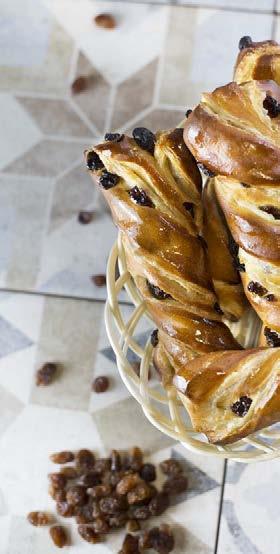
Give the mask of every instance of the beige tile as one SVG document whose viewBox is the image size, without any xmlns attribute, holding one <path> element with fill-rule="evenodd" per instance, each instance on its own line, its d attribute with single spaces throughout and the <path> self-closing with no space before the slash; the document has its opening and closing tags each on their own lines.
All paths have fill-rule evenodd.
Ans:
<svg viewBox="0 0 280 554">
<path fill-rule="evenodd" d="M 6 432 L 8 428 L 14 420 L 21 412 L 24 406 L 22 402 L 15 396 L 9 392 L 0 385 L 0 435 Z"/>
<path fill-rule="evenodd" d="M 38 387 L 34 384 L 31 394 L 31 402 L 37 404 L 77 410 L 88 410 L 91 388 L 92 370 L 96 354 L 100 325 L 100 321 L 103 316 L 103 305 L 80 300 L 66 299 L 46 298 L 43 313 L 35 369 L 40 367 L 44 362 L 53 361 L 59 363 L 59 375 L 50 387 Z"/>
<path fill-rule="evenodd" d="M 162 129 L 169 129 L 177 126 L 184 117 L 184 115 L 181 110 L 167 110 L 156 108 L 147 115 L 138 121 L 134 122 L 133 128 L 139 126 L 143 126 L 148 128 L 155 132 Z"/>
</svg>

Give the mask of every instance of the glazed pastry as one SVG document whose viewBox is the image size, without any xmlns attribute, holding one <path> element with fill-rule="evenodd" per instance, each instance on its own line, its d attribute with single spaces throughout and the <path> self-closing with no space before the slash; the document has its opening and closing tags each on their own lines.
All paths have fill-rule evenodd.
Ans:
<svg viewBox="0 0 280 554">
<path fill-rule="evenodd" d="M 208 255 L 210 270 L 215 291 L 219 300 L 219 304 L 226 318 L 232 321 L 238 321 L 241 317 L 247 307 L 246 297 L 245 297 L 239 273 L 234 266 L 234 261 L 229 249 L 229 245 L 232 239 L 223 213 L 216 198 L 214 179 L 209 178 L 203 190 L 204 230 L 203 234 L 208 246 Z"/>
<path fill-rule="evenodd" d="M 111 209 L 114 220 L 120 231 L 129 270 L 139 291 L 145 300 L 147 309 L 159 330 L 154 363 L 166 365 L 158 368 L 168 376 L 171 367 L 176 371 L 197 355 L 215 350 L 240 348 L 222 318 L 207 266 L 207 258 L 204 241 L 197 232 L 202 225 L 201 194 L 201 178 L 196 163 L 184 143 L 182 129 L 158 133 L 156 137 L 149 130 L 135 129 L 134 139 L 119 135 L 110 135 L 111 139 L 86 152 L 87 165 L 98 182 Z"/>
<path fill-rule="evenodd" d="M 234 80 L 238 83 L 242 83 L 253 80 L 273 80 L 280 86 L 280 46 L 276 41 L 271 40 L 260 42 L 253 42 L 250 37 L 243 37 L 240 41 L 240 51 L 236 63 L 234 73 Z"/>
<path fill-rule="evenodd" d="M 238 440 L 254 432 L 270 425 L 280 420 L 280 349 L 258 348 L 251 350 L 218 352 L 206 354 L 190 362 L 178 375 L 174 376 L 174 383 L 187 410 L 190 415 L 194 429 L 205 434 L 211 443 L 224 445 Z"/>
</svg>

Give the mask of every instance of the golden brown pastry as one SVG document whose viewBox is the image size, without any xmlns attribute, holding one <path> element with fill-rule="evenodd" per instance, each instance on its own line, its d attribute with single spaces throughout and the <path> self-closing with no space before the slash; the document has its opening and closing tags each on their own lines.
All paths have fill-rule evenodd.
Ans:
<svg viewBox="0 0 280 554">
<path fill-rule="evenodd" d="M 189 413 L 195 430 L 204 433 L 208 438 L 210 442 L 224 445 L 238 440 L 258 430 L 268 426 L 280 420 L 280 348 L 270 349 L 255 348 L 251 350 L 218 352 L 206 354 L 192 361 L 174 377 L 174 382 L 179 392 L 181 398 Z"/>
<path fill-rule="evenodd" d="M 234 266 L 233 259 L 229 249 L 231 238 L 224 215 L 220 207 L 216 196 L 215 189 L 214 179 L 210 178 L 207 182 L 203 190 L 204 230 L 203 234 L 208 246 L 208 255 L 210 270 L 215 291 L 219 300 L 219 304 L 226 318 L 232 321 L 239 320 L 247 307 L 246 297 L 245 297 L 239 273 Z"/>
<path fill-rule="evenodd" d="M 158 133 L 156 137 L 148 130 L 136 129 L 134 133 L 136 139 L 118 135 L 109 135 L 111 139 L 86 152 L 87 164 L 97 178 L 112 212 L 113 218 L 121 233 L 129 270 L 139 291 L 145 300 L 147 309 L 159 330 L 158 336 L 159 346 L 155 356 L 155 363 L 165 363 L 167 374 L 170 370 L 170 366 L 176 370 L 198 354 L 215 350 L 240 348 L 222 318 L 207 266 L 207 258 L 204 241 L 197 233 L 202 224 L 201 195 L 201 178 L 194 159 L 184 144 L 182 129 Z"/>
<path fill-rule="evenodd" d="M 242 83 L 253 80 L 272 80 L 280 85 L 280 45 L 275 41 L 271 40 L 260 42 L 253 42 L 250 37 L 243 37 L 240 42 L 240 51 L 236 63 L 234 73 L 234 80 L 238 83 Z"/>
</svg>

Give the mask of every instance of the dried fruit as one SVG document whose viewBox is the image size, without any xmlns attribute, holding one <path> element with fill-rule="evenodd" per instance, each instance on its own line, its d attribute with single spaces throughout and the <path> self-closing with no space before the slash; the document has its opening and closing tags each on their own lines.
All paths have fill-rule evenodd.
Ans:
<svg viewBox="0 0 280 554">
<path fill-rule="evenodd" d="M 188 118 L 190 114 L 191 114 L 193 110 L 192 109 L 188 109 L 185 114 L 185 117 Z"/>
<path fill-rule="evenodd" d="M 101 393 L 106 392 L 109 386 L 109 381 L 108 377 L 104 376 L 100 376 L 96 378 L 93 383 L 93 388 L 94 392 L 99 393 Z"/>
<path fill-rule="evenodd" d="M 103 515 L 100 508 L 99 503 L 98 501 L 94 501 L 92 504 L 92 514 L 93 518 L 95 518 L 102 517 Z"/>
<path fill-rule="evenodd" d="M 109 470 L 110 470 L 111 464 L 111 460 L 108 458 L 100 458 L 96 460 L 94 467 L 94 471 L 99 475 Z"/>
<path fill-rule="evenodd" d="M 68 466 L 69 467 L 65 466 L 67 467 L 63 467 L 60 469 L 60 473 L 64 475 L 67 480 L 75 479 L 78 477 L 78 473 L 76 469 L 74 467 Z"/>
<path fill-rule="evenodd" d="M 113 15 L 106 13 L 102 13 L 96 16 L 95 15 L 94 21 L 97 26 L 110 30 L 115 28 L 116 26 L 116 21 Z"/>
<path fill-rule="evenodd" d="M 65 489 L 57 489 L 51 484 L 50 483 L 48 491 L 51 497 L 57 502 L 64 502 L 66 499 L 66 493 Z"/>
<path fill-rule="evenodd" d="M 88 525 L 79 525 L 78 528 L 78 532 L 82 539 L 89 543 L 94 544 L 101 542 L 101 540 L 100 536 L 96 533 L 95 532 L 93 528 Z"/>
<path fill-rule="evenodd" d="M 215 173 L 208 168 L 203 164 L 202 163 L 198 163 L 197 165 L 198 167 L 205 176 L 210 177 L 214 177 Z"/>
<path fill-rule="evenodd" d="M 71 505 L 66 501 L 58 501 L 56 507 L 57 513 L 63 517 L 67 518 L 68 517 L 73 517 L 74 513 L 74 509 L 73 505 Z"/>
<path fill-rule="evenodd" d="M 113 187 L 116 186 L 119 181 L 119 176 L 111 173 L 106 170 L 105 169 L 102 173 L 102 174 L 99 179 L 99 184 L 106 190 L 108 190 Z"/>
<path fill-rule="evenodd" d="M 78 76 L 73 82 L 71 86 L 71 90 L 72 94 L 78 94 L 84 91 L 88 88 L 89 81 L 88 77 L 84 76 Z"/>
<path fill-rule="evenodd" d="M 135 203 L 140 205 L 143 206 L 154 208 L 155 206 L 153 202 L 147 194 L 143 189 L 139 189 L 136 185 L 130 190 L 128 192 L 130 197 Z"/>
<path fill-rule="evenodd" d="M 142 506 L 138 506 L 133 508 L 133 510 L 131 510 L 131 516 L 136 519 L 139 520 L 145 520 L 149 518 L 150 516 L 150 514 L 149 507 L 146 505 Z"/>
<path fill-rule="evenodd" d="M 122 471 L 108 471 L 103 475 L 102 479 L 102 483 L 110 485 L 115 488 L 119 482 L 122 478 L 124 474 L 124 472 Z"/>
<path fill-rule="evenodd" d="M 97 170 L 96 171 L 104 168 L 104 165 L 102 161 L 96 152 L 92 151 L 88 151 L 86 155 L 86 160 L 87 168 L 92 171 L 95 170 Z"/>
<path fill-rule="evenodd" d="M 240 38 L 239 42 L 239 46 L 238 46 L 240 51 L 251 46 L 252 46 L 253 42 L 251 37 L 249 36 L 244 36 Z"/>
<path fill-rule="evenodd" d="M 189 212 L 193 219 L 194 217 L 194 204 L 190 202 L 184 202 L 183 205 L 187 212 Z"/>
<path fill-rule="evenodd" d="M 154 492 L 153 488 L 149 486 L 146 482 L 141 482 L 143 483 L 140 483 L 132 490 L 127 494 L 127 500 L 129 505 L 137 504 L 141 504 L 142 502 L 147 500 L 151 498 L 154 494 Z"/>
<path fill-rule="evenodd" d="M 151 545 L 154 550 L 160 554 L 169 554 L 174 548 L 174 538 L 171 530 L 169 525 L 163 524 L 158 527 L 153 528 L 148 532 L 149 536 L 149 540 Z"/>
<path fill-rule="evenodd" d="M 240 185 L 244 188 L 251 188 L 251 185 L 247 184 L 243 182 L 241 182 Z"/>
<path fill-rule="evenodd" d="M 263 296 L 269 291 L 259 283 L 258 282 L 250 281 L 247 287 L 248 291 L 255 294 L 259 296 Z"/>
<path fill-rule="evenodd" d="M 171 295 L 165 292 L 161 289 L 158 286 L 154 285 L 147 280 L 147 282 L 146 280 L 147 286 L 151 294 L 156 298 L 160 300 L 164 300 L 168 298 L 171 298 Z"/>
<path fill-rule="evenodd" d="M 128 517 L 126 512 L 122 512 L 112 515 L 110 515 L 108 520 L 110 528 L 116 528 L 116 529 L 120 528 L 124 526 L 126 522 Z"/>
<path fill-rule="evenodd" d="M 259 209 L 264 212 L 270 215 L 272 215 L 275 220 L 279 220 L 280 218 L 280 210 L 278 207 L 271 205 L 266 205 L 262 206 L 259 206 Z"/>
<path fill-rule="evenodd" d="M 220 306 L 218 302 L 215 302 L 213 307 L 217 314 L 218 313 L 219 315 L 223 315 L 224 313 Z"/>
<path fill-rule="evenodd" d="M 156 347 L 158 343 L 158 329 L 155 329 L 151 334 L 151 343 L 153 347 Z"/>
<path fill-rule="evenodd" d="M 68 503 L 73 506 L 83 506 L 87 501 L 87 497 L 86 488 L 80 485 L 75 485 L 71 487 L 67 490 L 66 497 Z"/>
<path fill-rule="evenodd" d="M 173 476 L 178 475 L 183 473 L 183 469 L 179 461 L 173 458 L 172 458 L 165 460 L 160 463 L 160 467 L 163 473 L 169 476 Z"/>
<path fill-rule="evenodd" d="M 102 512 L 106 514 L 116 514 L 122 511 L 126 510 L 127 505 L 124 497 L 120 497 L 108 496 L 110 497 L 103 498 L 100 500 L 99 505 Z"/>
<path fill-rule="evenodd" d="M 49 532 L 54 544 L 58 547 L 62 548 L 67 545 L 67 537 L 65 529 L 61 526 L 60 525 L 56 525 L 52 527 L 51 527 Z"/>
<path fill-rule="evenodd" d="M 267 341 L 268 346 L 273 347 L 279 347 L 280 345 L 280 334 L 273 330 L 267 327 L 265 327 L 264 330 L 264 334 L 266 338 L 266 343 Z"/>
<path fill-rule="evenodd" d="M 57 365 L 54 363 L 50 362 L 46 363 L 37 371 L 36 376 L 36 385 L 39 386 L 47 386 L 52 383 L 53 380 L 57 371 Z"/>
<path fill-rule="evenodd" d="M 175 475 L 168 478 L 163 485 L 163 492 L 164 492 L 168 494 L 178 494 L 185 491 L 187 489 L 188 485 L 188 480 L 186 476 L 182 475 Z"/>
<path fill-rule="evenodd" d="M 93 220 L 94 212 L 92 211 L 83 210 L 79 212 L 78 217 L 78 221 L 82 224 L 88 224 Z"/>
<path fill-rule="evenodd" d="M 94 487 L 101 484 L 101 480 L 100 475 L 98 475 L 95 471 L 91 471 L 89 472 L 84 474 L 80 476 L 79 483 L 82 485 L 86 487 Z"/>
<path fill-rule="evenodd" d="M 59 464 L 64 464 L 70 462 L 74 460 L 74 454 L 70 451 L 60 451 L 62 452 L 55 453 L 50 456 L 50 460 L 54 463 Z"/>
<path fill-rule="evenodd" d="M 64 489 L 66 485 L 67 481 L 66 477 L 61 473 L 53 473 L 49 474 L 49 479 L 54 488 L 59 489 Z"/>
<path fill-rule="evenodd" d="M 147 151 L 152 154 L 154 153 L 154 150 L 156 139 L 155 135 L 151 131 L 144 127 L 138 127 L 133 130 L 132 134 L 134 139 L 139 146 L 143 149 Z"/>
<path fill-rule="evenodd" d="M 94 487 L 87 490 L 88 494 L 94 498 L 95 499 L 103 498 L 108 496 L 110 495 L 112 491 L 112 487 L 109 485 L 104 484 L 95 486 Z"/>
<path fill-rule="evenodd" d="M 124 539 L 121 550 L 120 549 L 119 554 L 140 554 L 140 552 L 138 548 L 139 538 L 136 536 L 129 534 L 127 534 Z"/>
<path fill-rule="evenodd" d="M 109 532 L 110 530 L 109 524 L 107 522 L 104 518 L 105 517 L 97 517 L 93 523 L 93 527 L 94 531 L 98 534 L 105 534 Z"/>
<path fill-rule="evenodd" d="M 98 275 L 93 275 L 91 278 L 92 282 L 98 287 L 102 287 L 106 285 L 106 275 L 104 274 L 96 274 Z"/>
<path fill-rule="evenodd" d="M 94 518 L 93 511 L 93 507 L 91 504 L 87 504 L 87 505 L 79 507 L 75 507 L 75 518 L 77 523 L 80 524 L 85 524 L 93 522 Z"/>
<path fill-rule="evenodd" d="M 155 516 L 159 516 L 160 515 L 168 508 L 170 503 L 168 494 L 163 492 L 160 492 L 152 498 L 149 504 L 149 508 L 151 515 Z"/>
<path fill-rule="evenodd" d="M 140 528 L 140 525 L 138 521 L 134 519 L 131 519 L 127 521 L 126 525 L 126 529 L 129 533 L 133 532 L 137 532 Z"/>
<path fill-rule="evenodd" d="M 264 298 L 266 300 L 270 302 L 272 302 L 276 300 L 276 298 L 274 294 L 272 293 L 267 294 Z"/>
<path fill-rule="evenodd" d="M 76 457 L 76 464 L 79 469 L 85 471 L 90 470 L 94 467 L 95 463 L 95 457 L 93 453 L 90 450 L 86 449 L 82 449 L 77 452 Z"/>
<path fill-rule="evenodd" d="M 104 138 L 106 142 L 107 141 L 116 142 L 120 142 L 124 137 L 124 135 L 119 133 L 106 133 Z"/>
<path fill-rule="evenodd" d="M 41 511 L 32 511 L 34 512 L 30 512 L 27 516 L 28 521 L 34 526 L 45 526 L 49 524 L 50 523 L 50 519 L 49 515 L 45 512 Z"/>
<path fill-rule="evenodd" d="M 154 465 L 150 463 L 146 463 L 141 467 L 140 472 L 140 476 L 144 481 L 151 482 L 155 480 L 156 478 L 156 470 Z"/>
<path fill-rule="evenodd" d="M 246 396 L 242 396 L 239 400 L 232 404 L 231 408 L 232 412 L 240 417 L 244 417 L 248 412 L 252 403 L 252 399 Z"/>
<path fill-rule="evenodd" d="M 267 111 L 267 115 L 271 118 L 276 118 L 280 113 L 280 103 L 278 103 L 276 99 L 271 96 L 267 94 L 265 99 L 263 102 L 263 106 Z"/>
<path fill-rule="evenodd" d="M 111 470 L 114 471 L 119 471 L 121 468 L 121 458 L 120 453 L 116 450 L 112 450 L 111 455 Z"/>
<path fill-rule="evenodd" d="M 117 494 L 121 495 L 125 495 L 137 486 L 141 481 L 140 477 L 139 477 L 138 473 L 131 473 L 133 474 L 125 475 L 117 485 L 116 490 Z"/>
<path fill-rule="evenodd" d="M 143 462 L 143 453 L 141 449 L 139 447 L 135 446 L 130 449 L 129 454 L 129 468 L 135 471 L 139 471 L 142 466 Z"/>
</svg>

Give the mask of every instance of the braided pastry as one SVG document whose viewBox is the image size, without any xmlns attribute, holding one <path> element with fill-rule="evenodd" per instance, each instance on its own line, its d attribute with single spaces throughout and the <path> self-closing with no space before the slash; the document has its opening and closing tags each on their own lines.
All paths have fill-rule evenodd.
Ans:
<svg viewBox="0 0 280 554">
<path fill-rule="evenodd" d="M 279 84 L 280 84 L 280 47 L 278 43 L 272 40 L 260 42 L 253 42 L 250 37 L 243 37 L 240 41 L 240 51 L 235 65 L 234 76 L 234 80 L 238 83 L 242 83 L 253 80 L 272 80 Z"/>
<path fill-rule="evenodd" d="M 227 444 L 243 438 L 249 434 L 280 420 L 280 349 L 258 348 L 250 350 L 218 352 L 207 354 L 193 360 L 174 377 L 174 382 L 196 430 L 205 434 L 211 443 Z"/>
<path fill-rule="evenodd" d="M 193 157 L 185 146 L 181 129 L 158 133 L 156 139 L 148 130 L 135 129 L 135 140 L 122 135 L 109 135 L 111 139 L 86 152 L 87 164 L 97 178 L 112 212 L 113 218 L 120 231 L 129 270 L 139 291 L 145 300 L 147 309 L 159 329 L 157 338 L 158 344 L 155 354 L 155 363 L 165 374 L 165 382 L 170 378 L 171 367 L 176 371 L 197 355 L 215 350 L 234 349 L 240 348 L 222 318 L 207 266 L 207 258 L 204 242 L 197 232 L 202 226 L 201 193 L 201 177 Z"/>
</svg>

